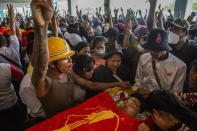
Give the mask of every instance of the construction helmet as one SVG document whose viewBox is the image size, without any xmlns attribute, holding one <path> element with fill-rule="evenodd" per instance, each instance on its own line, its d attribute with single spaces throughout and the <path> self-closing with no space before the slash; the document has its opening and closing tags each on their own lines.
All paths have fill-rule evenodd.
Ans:
<svg viewBox="0 0 197 131">
<path fill-rule="evenodd" d="M 69 56 L 73 56 L 75 53 L 76 52 L 72 51 L 67 43 L 64 39 L 56 37 L 51 37 L 47 39 L 49 40 L 48 41 L 49 57 L 48 62 L 50 62 L 58 60 L 69 57 Z"/>
</svg>

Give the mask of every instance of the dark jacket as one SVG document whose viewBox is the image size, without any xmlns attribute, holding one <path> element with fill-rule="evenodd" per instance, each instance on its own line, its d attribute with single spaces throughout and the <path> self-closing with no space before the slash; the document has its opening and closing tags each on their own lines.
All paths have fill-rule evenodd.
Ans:
<svg viewBox="0 0 197 131">
<path fill-rule="evenodd" d="M 106 66 L 108 65 L 102 65 L 100 66 L 96 69 L 95 69 L 92 79 L 92 81 L 97 82 L 102 82 L 107 83 L 118 82 L 118 80 L 115 80 L 117 79 L 113 77 L 113 72 Z M 117 71 L 117 74 L 116 75 L 120 77 L 123 81 L 131 81 L 131 73 L 129 69 L 125 66 L 121 64 Z"/>
</svg>

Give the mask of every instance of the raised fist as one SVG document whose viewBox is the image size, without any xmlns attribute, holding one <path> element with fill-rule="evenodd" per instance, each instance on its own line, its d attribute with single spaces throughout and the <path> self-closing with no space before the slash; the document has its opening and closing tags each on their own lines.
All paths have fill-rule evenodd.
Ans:
<svg viewBox="0 0 197 131">
<path fill-rule="evenodd" d="M 52 0 L 32 0 L 31 5 L 33 16 L 35 22 L 35 26 L 36 25 L 41 27 L 48 26 L 49 22 L 53 16 L 53 13 Z"/>
</svg>

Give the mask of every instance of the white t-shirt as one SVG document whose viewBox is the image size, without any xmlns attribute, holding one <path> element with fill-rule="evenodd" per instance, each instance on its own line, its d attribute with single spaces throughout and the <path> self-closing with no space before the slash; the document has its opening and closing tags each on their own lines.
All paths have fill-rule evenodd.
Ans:
<svg viewBox="0 0 197 131">
<path fill-rule="evenodd" d="M 27 107 L 27 113 L 32 117 L 40 117 L 45 118 L 46 116 L 46 115 L 43 108 L 42 107 L 41 103 L 37 96 L 35 91 L 35 87 L 33 85 L 31 81 L 31 77 L 28 72 L 24 77 L 21 83 L 20 87 L 19 94 L 21 98 L 23 104 L 24 103 Z"/>
</svg>

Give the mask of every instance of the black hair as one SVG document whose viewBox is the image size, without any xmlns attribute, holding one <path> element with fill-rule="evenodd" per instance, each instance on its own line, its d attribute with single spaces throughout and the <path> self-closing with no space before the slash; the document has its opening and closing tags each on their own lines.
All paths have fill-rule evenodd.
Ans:
<svg viewBox="0 0 197 131">
<path fill-rule="evenodd" d="M 152 112 L 153 109 L 160 111 L 163 111 L 171 114 L 177 119 L 181 122 L 185 124 L 187 126 L 192 130 L 197 130 L 197 123 L 196 125 L 197 120 L 197 116 L 190 110 L 181 103 L 177 96 L 176 96 L 171 92 L 168 90 L 156 90 L 152 92 L 151 93 L 147 99 L 146 102 L 147 106 L 146 109 L 150 112 Z"/>
<path fill-rule="evenodd" d="M 6 37 L 4 35 L 0 34 L 0 47 L 2 47 L 2 44 L 7 41 Z"/>
<path fill-rule="evenodd" d="M 95 61 L 93 57 L 86 54 L 81 54 L 77 56 L 75 63 L 73 66 L 73 71 L 77 74 L 81 76 L 83 76 L 81 75 L 85 72 L 91 71 L 92 69 L 91 65 L 92 63 L 95 64 Z"/>
<path fill-rule="evenodd" d="M 120 33 L 118 39 L 118 44 L 119 42 L 121 46 L 123 46 L 124 34 L 125 33 Z"/>
<path fill-rule="evenodd" d="M 32 39 L 28 44 L 26 48 L 27 55 L 28 54 L 33 54 L 33 49 L 34 41 Z"/>
<path fill-rule="evenodd" d="M 67 29 L 69 31 L 67 32 L 71 34 L 72 33 L 79 34 L 80 32 L 80 28 L 79 23 L 74 23 L 76 24 L 70 24 Z"/>
<path fill-rule="evenodd" d="M 102 42 L 106 43 L 107 41 L 107 39 L 103 36 L 96 36 L 92 41 L 92 46 L 93 44 L 92 49 L 94 49 L 96 47 L 97 43 Z"/>
<path fill-rule="evenodd" d="M 145 106 L 145 100 L 142 95 L 141 95 L 138 93 L 134 93 L 130 95 L 129 98 L 132 97 L 133 97 L 137 98 L 140 102 L 141 103 L 140 112 L 141 114 L 144 110 Z"/>
<path fill-rule="evenodd" d="M 83 48 L 88 47 L 89 47 L 89 44 L 86 42 L 80 42 L 77 44 L 78 45 L 74 47 L 75 51 L 80 52 Z"/>
<path fill-rule="evenodd" d="M 105 33 L 103 34 L 107 37 L 111 36 L 117 38 L 119 37 L 119 32 L 117 28 L 115 28 L 117 27 L 111 28 Z"/>
<path fill-rule="evenodd" d="M 195 21 L 191 21 L 190 24 L 193 25 L 197 23 Z"/>
<path fill-rule="evenodd" d="M 190 65 L 190 71 L 192 67 L 195 66 L 195 68 L 194 68 L 197 73 L 197 59 L 195 59 Z"/>
</svg>

